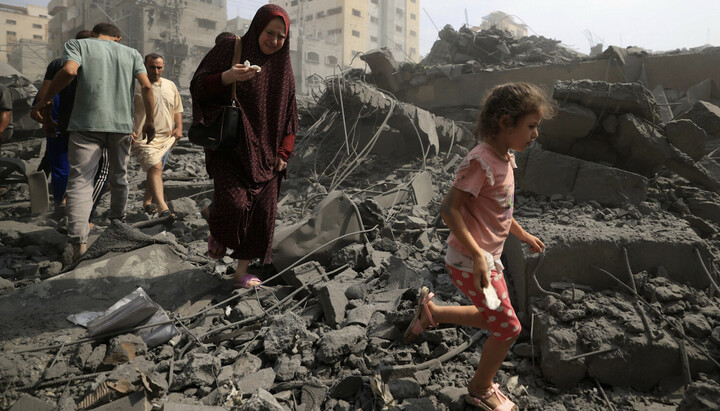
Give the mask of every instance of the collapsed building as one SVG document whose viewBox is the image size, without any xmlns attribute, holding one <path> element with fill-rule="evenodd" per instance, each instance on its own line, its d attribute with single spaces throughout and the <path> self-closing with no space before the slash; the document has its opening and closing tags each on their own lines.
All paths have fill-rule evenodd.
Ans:
<svg viewBox="0 0 720 411">
<path fill-rule="evenodd" d="M 446 274 L 443 256 L 448 231 L 438 217 L 439 204 L 452 182 L 456 167 L 475 142 L 471 132 L 484 91 L 501 82 L 528 81 L 546 86 L 559 106 L 558 115 L 541 126 L 537 144 L 517 155 L 515 219 L 546 242 L 546 252 L 534 255 L 511 235 L 505 246 L 507 277 L 523 330 L 498 374 L 498 381 L 522 409 L 714 409 L 720 407 L 720 304 L 717 281 L 720 223 L 720 170 L 716 158 L 720 128 L 716 68 L 720 51 L 712 48 L 692 53 L 651 54 L 639 49 L 610 47 L 597 59 L 578 56 L 545 38 L 514 39 L 498 31 L 474 33 L 445 27 L 423 67 L 397 63 L 385 49 L 364 54 L 369 71 L 352 70 L 327 80 L 315 98 L 299 102 L 302 128 L 279 201 L 272 267 L 254 267 L 264 280 L 262 289 L 229 292 L 233 259 L 211 260 L 207 257 L 207 223 L 199 212 L 212 199 L 212 185 L 202 165 L 202 151 L 182 140 L 167 165 L 165 191 L 177 221 L 150 220 L 140 208 L 144 175 L 136 163 L 131 169 L 130 225 L 100 223 L 86 256 L 71 264 L 61 224 L 46 213 L 32 214 L 30 191 L 22 181 L 11 184 L 0 208 L 0 313 L 2 407 L 13 409 L 140 409 L 347 410 L 354 409 L 463 410 L 465 388 L 474 371 L 486 333 L 458 327 L 442 327 L 420 334 L 417 345 L 402 345 L 402 332 L 412 318 L 418 288 L 425 284 L 435 291 L 437 304 L 467 304 Z M 1 156 L 38 158 L 43 144 L 24 138 L 1 146 Z"/>
</svg>

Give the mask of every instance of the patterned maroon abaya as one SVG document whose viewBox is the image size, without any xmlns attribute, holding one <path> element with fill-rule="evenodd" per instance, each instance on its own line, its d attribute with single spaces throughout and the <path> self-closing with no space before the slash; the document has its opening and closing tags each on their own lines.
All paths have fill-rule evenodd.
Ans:
<svg viewBox="0 0 720 411">
<path fill-rule="evenodd" d="M 210 231 L 215 240 L 233 250 L 232 257 L 242 260 L 261 259 L 265 264 L 270 262 L 280 179 L 275 163 L 278 156 L 287 162 L 291 153 L 297 128 L 297 113 L 294 80 L 289 54 L 289 16 L 280 6 L 268 4 L 260 8 L 242 39 L 242 60 L 261 67 L 261 71 L 248 81 L 236 83 L 238 102 L 243 111 L 244 136 L 233 150 L 221 151 L 205 150 L 206 168 L 214 183 L 214 199 L 209 218 Z M 190 87 L 193 103 L 193 122 L 213 123 L 222 111 L 222 106 L 230 104 L 230 87 L 222 85 L 221 74 L 232 66 L 235 38 L 225 38 L 209 51 L 194 74 Z M 283 18 L 286 29 L 286 37 L 283 47 L 271 55 L 262 54 L 258 42 L 259 36 L 270 21 L 277 17 Z"/>
</svg>

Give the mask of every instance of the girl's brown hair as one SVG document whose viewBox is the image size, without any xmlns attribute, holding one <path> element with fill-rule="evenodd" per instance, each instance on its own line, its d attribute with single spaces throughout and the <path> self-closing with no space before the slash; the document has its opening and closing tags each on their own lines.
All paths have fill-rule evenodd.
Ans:
<svg viewBox="0 0 720 411">
<path fill-rule="evenodd" d="M 496 85 L 484 98 L 476 127 L 473 133 L 477 141 L 483 141 L 498 135 L 502 129 L 500 123 L 503 115 L 507 115 L 511 122 L 511 126 L 515 125 L 520 118 L 531 113 L 540 113 L 544 119 L 552 118 L 557 110 L 555 104 L 540 87 L 529 83 L 520 82 Z"/>
</svg>

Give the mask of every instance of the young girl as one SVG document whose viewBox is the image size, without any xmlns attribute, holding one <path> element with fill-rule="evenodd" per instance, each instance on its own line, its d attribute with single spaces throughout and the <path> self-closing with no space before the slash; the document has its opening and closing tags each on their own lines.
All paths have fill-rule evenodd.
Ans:
<svg viewBox="0 0 720 411">
<path fill-rule="evenodd" d="M 490 330 L 491 334 L 483 348 L 480 362 L 468 388 L 466 402 L 486 411 L 515 409 L 515 404 L 504 395 L 493 381 L 510 347 L 520 334 L 521 325 L 511 305 L 500 259 L 505 239 L 510 232 L 529 245 L 532 252 L 541 252 L 545 246 L 538 238 L 526 232 L 513 218 L 514 190 L 514 157 L 510 150 L 523 151 L 538 137 L 538 128 L 542 119 L 551 117 L 554 111 L 552 103 L 538 87 L 525 83 L 512 83 L 496 86 L 484 100 L 474 135 L 482 141 L 462 160 L 452 187 L 441 204 L 440 213 L 450 230 L 446 262 L 453 282 L 473 302 L 474 306 L 437 306 L 430 300 L 434 295 L 425 286 L 421 291 L 415 317 L 405 333 L 406 343 L 425 330 L 442 322 Z"/>
</svg>

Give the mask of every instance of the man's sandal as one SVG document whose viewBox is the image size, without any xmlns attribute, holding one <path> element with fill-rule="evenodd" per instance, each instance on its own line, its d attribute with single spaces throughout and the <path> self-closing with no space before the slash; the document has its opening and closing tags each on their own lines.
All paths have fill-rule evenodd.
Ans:
<svg viewBox="0 0 720 411">
<path fill-rule="evenodd" d="M 143 209 L 146 214 L 151 215 L 155 214 L 157 212 L 158 208 L 158 206 L 157 205 L 153 203 L 149 203 L 149 204 L 144 205 Z"/>
<path fill-rule="evenodd" d="M 499 389 L 499 384 L 495 383 L 485 394 L 479 397 L 470 394 L 466 394 L 465 398 L 465 402 L 484 411 L 512 411 L 517 409 L 516 404 L 507 398 Z M 486 401 L 493 396 L 495 396 L 500 403 L 500 405 L 493 409 L 487 403 Z"/>
<path fill-rule="evenodd" d="M 413 319 L 404 333 L 404 341 L 406 345 L 411 342 L 426 329 L 422 327 L 420 318 L 422 310 L 424 310 L 426 314 L 430 324 L 429 328 L 433 328 L 439 325 L 434 321 L 429 309 L 427 306 L 428 302 L 434 297 L 434 293 L 430 292 L 427 287 L 422 287 L 418 300 L 418 305 Z"/>
</svg>

